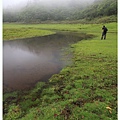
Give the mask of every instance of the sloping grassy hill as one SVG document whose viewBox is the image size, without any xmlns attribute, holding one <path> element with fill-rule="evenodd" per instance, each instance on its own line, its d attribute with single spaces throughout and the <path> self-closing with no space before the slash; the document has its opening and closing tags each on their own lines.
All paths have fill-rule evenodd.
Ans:
<svg viewBox="0 0 120 120">
<path fill-rule="evenodd" d="M 26 92 L 17 92 L 6 94 L 4 96 L 4 113 L 5 111 L 4 118 L 6 120 L 15 120 L 13 119 L 22 120 L 111 120 L 117 120 L 117 23 L 108 23 L 106 25 L 108 29 L 107 40 L 100 40 L 101 34 L 101 30 L 102 24 L 85 24 L 83 25 L 79 24 L 66 26 L 62 25 L 56 25 L 56 27 L 52 25 L 41 25 L 41 27 L 48 27 L 61 30 L 66 29 L 73 30 L 79 32 L 85 32 L 91 34 L 95 34 L 93 35 L 97 36 L 92 39 L 86 40 L 81 41 L 71 46 L 70 52 L 74 53 L 73 54 L 73 64 L 65 68 L 58 74 L 52 76 L 49 83 L 45 83 L 39 82 L 33 90 Z"/>
</svg>

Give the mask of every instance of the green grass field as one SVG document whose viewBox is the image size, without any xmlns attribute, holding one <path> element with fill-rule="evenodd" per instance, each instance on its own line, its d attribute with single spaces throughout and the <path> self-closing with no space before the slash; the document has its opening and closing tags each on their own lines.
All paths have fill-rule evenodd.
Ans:
<svg viewBox="0 0 120 120">
<path fill-rule="evenodd" d="M 79 33 L 83 32 L 88 34 L 92 34 L 96 36 L 93 39 L 83 40 L 75 44 L 71 45 L 70 52 L 74 53 L 73 54 L 73 64 L 65 68 L 58 74 L 53 75 L 50 79 L 50 82 L 46 84 L 46 83 L 39 82 L 31 91 L 25 92 L 20 93 L 20 92 L 9 93 L 4 95 L 4 112 L 5 110 L 4 119 L 7 120 L 16 120 L 14 119 L 21 120 L 57 120 L 117 120 L 117 23 L 107 23 L 104 25 L 108 28 L 107 39 L 105 40 L 100 40 L 101 34 L 101 29 L 104 24 L 50 24 L 28 25 L 4 25 L 4 30 L 9 29 L 13 29 L 22 28 L 26 29 L 30 27 L 37 30 L 58 31 L 70 31 Z M 9 34 L 9 38 L 4 37 L 5 40 L 11 38 Z M 7 32 L 6 35 L 11 33 Z M 12 99 L 10 102 L 10 97 Z"/>
<path fill-rule="evenodd" d="M 28 25 L 24 25 L 14 24 L 6 24 L 4 25 L 3 26 L 3 40 L 12 40 L 24 38 L 28 38 L 42 36 L 53 34 L 56 33 L 48 30 L 42 30 L 36 27 Z"/>
</svg>

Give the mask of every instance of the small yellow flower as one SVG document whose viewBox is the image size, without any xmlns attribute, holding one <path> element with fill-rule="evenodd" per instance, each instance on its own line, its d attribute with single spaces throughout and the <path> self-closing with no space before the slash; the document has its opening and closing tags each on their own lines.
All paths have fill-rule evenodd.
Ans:
<svg viewBox="0 0 120 120">
<path fill-rule="evenodd" d="M 109 107 L 105 107 L 107 108 L 106 109 L 111 110 L 113 109 Z"/>
<path fill-rule="evenodd" d="M 111 109 L 109 106 L 105 108 L 108 109 L 111 114 L 112 114 L 112 107 Z"/>
</svg>

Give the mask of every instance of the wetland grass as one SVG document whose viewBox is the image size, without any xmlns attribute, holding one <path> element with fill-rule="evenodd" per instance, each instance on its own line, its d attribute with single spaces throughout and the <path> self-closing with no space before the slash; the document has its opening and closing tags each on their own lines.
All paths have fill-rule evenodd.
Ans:
<svg viewBox="0 0 120 120">
<path fill-rule="evenodd" d="M 11 95 L 5 94 L 4 97 L 4 119 L 8 120 L 12 119 L 23 120 L 35 120 L 33 119 L 42 120 L 100 120 L 117 120 L 117 23 L 107 23 L 106 25 L 109 30 L 107 34 L 107 40 L 100 40 L 101 34 L 101 30 L 102 24 L 86 24 L 82 25 L 80 24 L 54 25 L 56 24 L 50 25 L 40 25 L 36 27 L 47 29 L 50 29 L 70 31 L 82 32 L 90 34 L 93 34 L 97 37 L 87 40 L 83 40 L 77 43 L 72 45 L 70 50 L 73 54 L 73 64 L 65 68 L 58 74 L 53 75 L 50 79 L 50 82 L 48 83 L 39 82 L 34 89 L 30 91 L 24 92 L 11 93 Z"/>
</svg>

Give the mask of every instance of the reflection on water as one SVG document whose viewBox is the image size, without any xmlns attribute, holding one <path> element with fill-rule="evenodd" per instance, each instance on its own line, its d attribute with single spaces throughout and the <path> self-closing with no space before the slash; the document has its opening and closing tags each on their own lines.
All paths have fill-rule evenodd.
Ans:
<svg viewBox="0 0 120 120">
<path fill-rule="evenodd" d="M 3 67 L 4 67 L 3 71 L 4 75 L 3 74 L 4 80 L 3 79 L 4 86 L 3 84 L 4 89 L 4 93 L 5 92 L 9 90 L 21 90 L 30 88 L 35 85 L 36 82 L 41 81 L 47 81 L 51 75 L 52 75 L 59 72 L 64 66 L 65 65 L 65 61 L 62 61 L 61 58 L 62 58 L 61 53 L 61 49 L 67 46 L 72 43 L 76 42 L 77 41 L 81 38 L 73 35 L 69 35 L 57 34 L 56 35 L 52 35 L 43 37 L 39 37 L 26 39 L 13 41 L 5 41 L 4 43 L 3 52 L 3 59 L 4 63 Z"/>
</svg>

